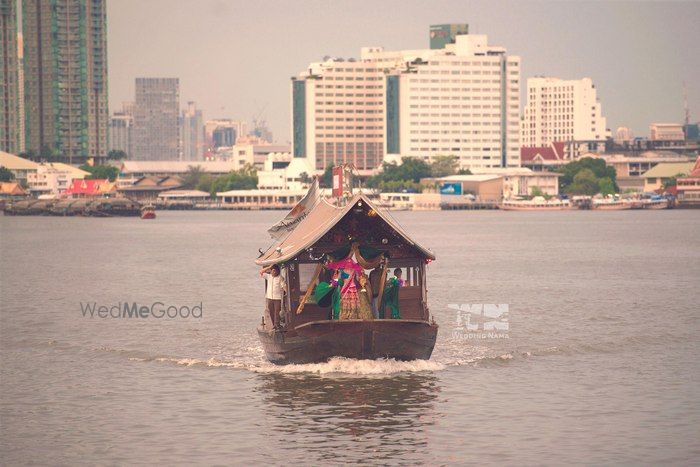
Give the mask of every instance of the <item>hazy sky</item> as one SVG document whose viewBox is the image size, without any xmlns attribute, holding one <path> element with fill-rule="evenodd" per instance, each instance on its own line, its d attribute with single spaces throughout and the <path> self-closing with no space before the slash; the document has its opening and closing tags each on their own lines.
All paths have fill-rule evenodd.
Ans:
<svg viewBox="0 0 700 467">
<path fill-rule="evenodd" d="M 505 47 L 509 54 L 522 56 L 523 90 L 524 79 L 538 74 L 566 78 L 592 77 L 610 129 L 629 125 L 637 136 L 646 136 L 650 122 L 679 122 L 683 120 L 683 80 L 686 84 L 692 122 L 700 120 L 700 2 L 675 2 L 479 1 L 475 0 L 449 1 L 360 1 L 108 0 L 108 26 L 110 111 L 119 110 L 122 101 L 133 100 L 134 77 L 180 77 L 181 106 L 193 99 L 204 111 L 204 119 L 224 117 L 249 120 L 261 111 L 279 143 L 290 140 L 290 78 L 324 56 L 357 57 L 362 46 L 382 46 L 390 50 L 428 47 L 429 24 L 468 22 L 471 32 L 489 35 L 489 43 Z"/>
</svg>

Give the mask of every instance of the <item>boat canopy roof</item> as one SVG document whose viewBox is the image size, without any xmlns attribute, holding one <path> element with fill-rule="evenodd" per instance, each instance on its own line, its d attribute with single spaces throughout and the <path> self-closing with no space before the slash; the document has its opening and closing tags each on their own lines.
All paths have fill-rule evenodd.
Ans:
<svg viewBox="0 0 700 467">
<path fill-rule="evenodd" d="M 301 252 L 312 246 L 318 241 L 337 224 L 361 201 L 376 212 L 379 217 L 408 244 L 414 247 L 426 258 L 435 259 L 434 254 L 411 239 L 389 215 L 375 206 L 363 193 L 355 194 L 344 206 L 334 206 L 323 197 L 293 231 L 272 246 L 256 260 L 257 265 L 266 266 L 291 260 L 298 256 Z"/>
</svg>

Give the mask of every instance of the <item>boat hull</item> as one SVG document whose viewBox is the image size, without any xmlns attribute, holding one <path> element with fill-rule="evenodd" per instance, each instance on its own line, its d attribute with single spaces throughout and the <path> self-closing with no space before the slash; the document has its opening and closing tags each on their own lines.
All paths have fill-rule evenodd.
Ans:
<svg viewBox="0 0 700 467">
<path fill-rule="evenodd" d="M 512 205 L 508 205 L 502 204 L 500 207 L 501 210 L 508 211 L 553 211 L 570 210 L 573 208 L 569 205 L 555 206 L 530 206 L 524 205 L 520 206 Z"/>
<path fill-rule="evenodd" d="M 593 207 L 594 210 L 627 210 L 632 209 L 632 205 L 628 203 L 602 203 L 598 204 L 594 204 Z"/>
<path fill-rule="evenodd" d="M 398 320 L 382 319 L 380 320 L 334 320 L 314 321 L 298 326 L 292 330 L 266 330 L 258 327 L 258 333 L 267 358 L 271 362 L 277 364 L 299 364 L 324 362 L 333 357 L 342 357 L 358 359 L 393 359 L 407 361 L 419 359 L 429 359 L 432 353 L 437 335 L 438 326 L 421 320 Z"/>
</svg>

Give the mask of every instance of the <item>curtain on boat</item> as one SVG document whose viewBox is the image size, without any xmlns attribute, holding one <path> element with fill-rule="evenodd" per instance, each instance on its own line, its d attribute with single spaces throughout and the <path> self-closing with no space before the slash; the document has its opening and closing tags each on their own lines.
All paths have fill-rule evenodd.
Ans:
<svg viewBox="0 0 700 467">
<path fill-rule="evenodd" d="M 386 253 L 382 251 L 369 246 L 362 246 L 356 242 L 352 244 L 344 246 L 331 252 L 327 256 L 333 261 L 337 261 L 354 256 L 358 264 L 365 269 L 373 269 L 379 266 Z"/>
</svg>

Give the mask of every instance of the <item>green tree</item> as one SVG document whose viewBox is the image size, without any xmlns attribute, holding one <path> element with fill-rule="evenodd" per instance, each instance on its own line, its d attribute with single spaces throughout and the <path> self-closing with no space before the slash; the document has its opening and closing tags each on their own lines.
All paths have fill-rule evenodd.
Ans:
<svg viewBox="0 0 700 467">
<path fill-rule="evenodd" d="M 332 169 L 333 167 L 329 165 L 330 166 L 327 166 L 319 181 L 319 186 L 323 188 L 332 188 Z"/>
<path fill-rule="evenodd" d="M 107 155 L 107 159 L 110 160 L 123 160 L 127 158 L 127 154 L 124 151 L 120 150 L 110 150 Z"/>
<path fill-rule="evenodd" d="M 615 185 L 609 177 L 605 177 L 598 180 L 598 187 L 601 194 L 606 196 L 612 194 L 616 193 Z"/>
<path fill-rule="evenodd" d="M 564 192 L 568 192 L 568 187 L 574 183 L 574 178 L 580 171 L 585 170 L 591 171 L 596 179 L 608 178 L 611 180 L 616 191 L 618 188 L 616 184 L 616 172 L 614 168 L 607 166 L 604 160 L 600 158 L 585 157 L 567 164 L 561 167 L 557 171 L 563 175 L 559 178 L 560 187 L 560 191 Z"/>
<path fill-rule="evenodd" d="M 532 188 L 531 192 L 531 196 L 534 197 L 543 197 L 544 195 L 540 187 L 536 186 Z"/>
<path fill-rule="evenodd" d="M 472 173 L 470 169 L 461 168 L 457 171 L 457 175 L 472 175 Z"/>
<path fill-rule="evenodd" d="M 248 190 L 257 188 L 258 179 L 256 171 L 254 167 L 248 164 L 239 171 L 233 171 L 218 177 L 212 177 L 206 176 L 201 178 L 198 188 L 204 191 L 208 191 L 212 196 L 216 196 L 216 192 L 222 192 L 232 190 Z"/>
<path fill-rule="evenodd" d="M 114 182 L 119 174 L 119 170 L 118 167 L 103 165 L 90 166 L 86 164 L 79 167 L 81 169 L 86 171 L 90 173 L 90 175 L 86 176 L 85 179 L 107 179 Z"/>
<path fill-rule="evenodd" d="M 677 179 L 685 176 L 687 174 L 679 173 L 672 177 L 667 180 L 664 181 L 663 186 L 664 189 L 667 189 L 671 187 L 676 186 L 677 182 Z"/>
<path fill-rule="evenodd" d="M 194 187 L 199 190 L 211 193 L 213 184 L 216 179 L 217 178 L 209 174 L 205 174 L 200 177 L 196 186 Z"/>
<path fill-rule="evenodd" d="M 13 172 L 12 172 L 4 166 L 0 166 L 0 182 L 9 182 L 11 181 L 15 178 Z"/>
<path fill-rule="evenodd" d="M 199 165 L 195 166 L 188 166 L 187 172 L 183 176 L 183 183 L 185 187 L 194 189 L 199 184 L 200 180 L 205 173 L 203 168 Z"/>
<path fill-rule="evenodd" d="M 408 182 L 413 182 L 417 185 L 422 178 L 427 178 L 431 176 L 431 167 L 421 159 L 413 158 L 405 158 L 400 166 L 395 163 L 384 163 L 382 167 L 382 171 L 378 174 L 367 179 L 367 186 L 371 188 L 381 188 L 383 182 L 386 187 L 386 182 L 402 182 L 405 184 Z"/>
<path fill-rule="evenodd" d="M 458 157 L 450 155 L 448 156 L 438 156 L 434 157 L 432 162 L 430 166 L 431 170 L 431 175 L 434 177 L 442 177 L 452 175 L 456 173 L 458 168 Z"/>
<path fill-rule="evenodd" d="M 54 153 L 50 146 L 46 145 L 43 145 L 40 149 L 39 156 L 40 158 L 45 160 L 50 161 L 53 159 L 53 155 Z"/>
<path fill-rule="evenodd" d="M 587 168 L 585 168 L 577 172 L 571 184 L 566 189 L 566 193 L 574 195 L 587 195 L 591 196 L 598 193 L 599 187 L 598 179 L 592 170 Z"/>
</svg>

